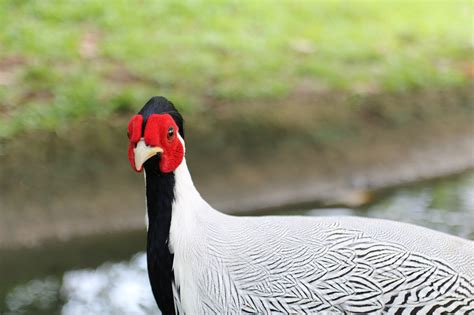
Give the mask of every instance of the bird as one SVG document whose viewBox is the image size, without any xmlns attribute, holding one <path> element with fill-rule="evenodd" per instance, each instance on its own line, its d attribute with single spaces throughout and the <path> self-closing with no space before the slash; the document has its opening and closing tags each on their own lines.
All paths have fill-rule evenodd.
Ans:
<svg viewBox="0 0 474 315">
<path fill-rule="evenodd" d="M 411 224 L 379 219 L 343 216 L 327 217 L 281 216 L 234 216 L 220 212 L 203 199 L 194 185 L 186 161 L 184 119 L 172 102 L 160 95 L 150 99 L 128 124 L 128 159 L 135 172 L 144 172 L 148 223 L 147 232 L 147 269 L 152 292 L 162 314 L 439 314 L 474 314 L 474 242 Z"/>
</svg>

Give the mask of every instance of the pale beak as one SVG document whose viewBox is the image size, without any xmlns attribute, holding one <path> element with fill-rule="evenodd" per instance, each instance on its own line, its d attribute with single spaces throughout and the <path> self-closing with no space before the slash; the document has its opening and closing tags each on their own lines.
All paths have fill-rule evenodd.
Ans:
<svg viewBox="0 0 474 315">
<path fill-rule="evenodd" d="M 134 147 L 135 168 L 139 173 L 142 169 L 143 164 L 150 158 L 154 156 L 159 153 L 163 153 L 163 149 L 159 147 L 153 147 L 147 146 L 142 138 L 137 144 L 135 148 Z"/>
</svg>

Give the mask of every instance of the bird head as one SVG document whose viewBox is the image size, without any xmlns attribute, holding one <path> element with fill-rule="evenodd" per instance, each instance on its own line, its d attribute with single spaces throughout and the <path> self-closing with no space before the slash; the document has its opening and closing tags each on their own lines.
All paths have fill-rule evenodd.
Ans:
<svg viewBox="0 0 474 315">
<path fill-rule="evenodd" d="M 128 126 L 128 136 L 129 140 L 128 155 L 131 166 L 136 172 L 141 172 L 144 166 L 163 173 L 169 173 L 174 171 L 181 163 L 184 157 L 184 140 L 183 119 L 172 103 L 165 98 L 158 96 L 150 99 L 144 106 L 140 112 L 132 117 Z"/>
</svg>

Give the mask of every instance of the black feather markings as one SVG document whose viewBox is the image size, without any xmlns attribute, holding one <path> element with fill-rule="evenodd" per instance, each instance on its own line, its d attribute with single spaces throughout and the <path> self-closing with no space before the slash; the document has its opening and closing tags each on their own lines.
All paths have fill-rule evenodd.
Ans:
<svg viewBox="0 0 474 315">
<path fill-rule="evenodd" d="M 174 197 L 175 178 L 174 173 L 162 173 L 158 167 L 159 163 L 160 155 L 156 155 L 145 162 L 144 166 L 146 174 L 146 190 L 147 206 L 149 225 L 147 237 L 147 262 L 149 279 L 155 299 L 162 313 L 166 315 L 170 314 L 175 315 L 175 305 L 172 286 L 174 282 L 173 261 L 174 257 L 170 252 L 168 243 L 171 222 L 172 208 L 175 196 Z M 173 118 L 179 129 L 180 136 L 184 139 L 184 120 L 173 104 L 164 97 L 160 96 L 155 96 L 150 99 L 138 113 L 143 116 L 143 133 L 148 119 L 150 115 L 167 113 Z"/>
<path fill-rule="evenodd" d="M 146 191 L 148 215 L 149 225 L 147 237 L 147 262 L 149 279 L 155 299 L 160 309 L 163 314 L 175 314 L 174 302 L 172 285 L 174 281 L 173 264 L 174 257 L 170 252 L 168 244 L 171 221 L 172 206 L 174 199 L 174 190 L 175 180 L 174 173 L 160 173 L 157 161 L 160 157 L 156 156 L 147 161 L 144 166 L 146 173 Z"/>
</svg>

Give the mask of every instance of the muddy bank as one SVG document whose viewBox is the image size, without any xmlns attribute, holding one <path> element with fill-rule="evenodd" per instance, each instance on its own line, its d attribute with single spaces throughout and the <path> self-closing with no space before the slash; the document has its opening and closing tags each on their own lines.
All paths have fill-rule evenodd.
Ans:
<svg viewBox="0 0 474 315">
<path fill-rule="evenodd" d="M 315 201 L 353 205 L 364 202 L 368 195 L 363 192 L 408 182 L 456 173 L 474 167 L 473 115 L 473 95 L 467 89 L 455 94 L 424 92 L 406 96 L 373 97 L 364 101 L 349 99 L 343 96 L 330 96 L 317 99 L 302 94 L 290 103 L 275 103 L 272 111 L 264 115 L 263 107 L 256 104 L 242 105 L 238 115 L 229 107 L 211 103 L 212 115 L 192 115 L 187 120 L 187 159 L 197 187 L 211 204 L 227 212 L 235 213 Z M 143 178 L 131 170 L 127 160 L 126 114 L 106 122 L 97 119 L 69 126 L 54 133 L 42 132 L 28 134 L 0 144 L 0 247 L 34 246 L 49 239 L 67 239 L 77 236 L 119 231 L 144 229 L 144 195 Z M 389 111 L 399 102 L 416 102 L 420 117 L 403 118 L 403 123 L 390 120 L 384 111 Z M 344 106 L 357 106 L 353 111 L 343 111 Z"/>
</svg>

